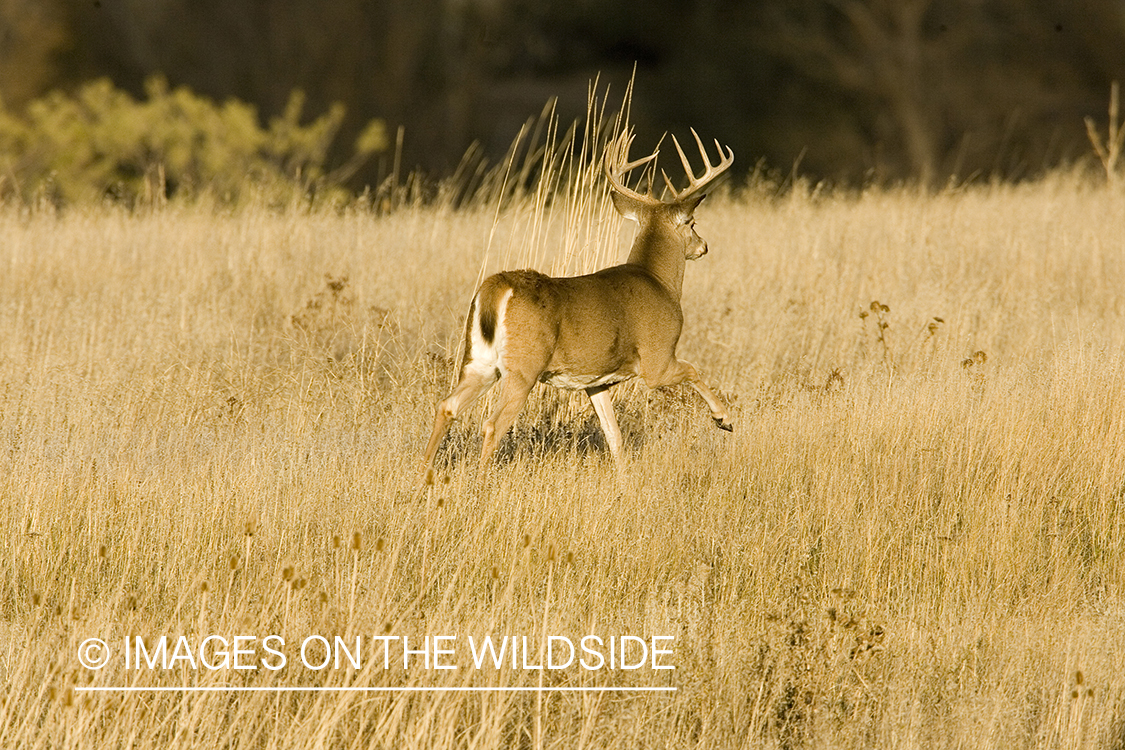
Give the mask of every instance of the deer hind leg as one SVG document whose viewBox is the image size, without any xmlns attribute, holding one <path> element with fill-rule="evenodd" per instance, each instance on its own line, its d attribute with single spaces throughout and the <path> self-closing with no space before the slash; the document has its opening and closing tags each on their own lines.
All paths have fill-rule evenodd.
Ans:
<svg viewBox="0 0 1125 750">
<path fill-rule="evenodd" d="M 433 482 L 432 467 L 439 445 L 455 419 L 469 406 L 495 383 L 497 379 L 495 372 L 468 366 L 462 371 L 461 378 L 451 394 L 437 405 L 432 433 L 424 456 L 421 480 L 422 487 Z"/>
<path fill-rule="evenodd" d="M 733 421 L 725 406 L 705 382 L 694 366 L 685 361 L 676 359 L 665 371 L 660 377 L 655 379 L 645 378 L 647 384 L 653 388 L 675 385 L 686 381 L 697 391 L 707 404 L 718 428 L 727 431 L 733 431 Z"/>
<path fill-rule="evenodd" d="M 502 378 L 500 398 L 492 414 L 483 424 L 483 440 L 480 461 L 482 475 L 501 438 L 506 434 L 523 408 L 536 379 L 525 377 L 509 369 Z"/>
<path fill-rule="evenodd" d="M 623 476 L 622 437 L 616 420 L 612 401 L 609 391 L 609 386 L 596 386 L 598 387 L 586 388 L 586 392 L 597 415 L 608 444 L 618 475 Z"/>
</svg>

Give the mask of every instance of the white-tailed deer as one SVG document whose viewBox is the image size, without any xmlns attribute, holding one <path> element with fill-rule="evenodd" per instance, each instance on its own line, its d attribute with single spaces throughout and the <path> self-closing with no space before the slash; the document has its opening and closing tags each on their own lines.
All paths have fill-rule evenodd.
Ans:
<svg viewBox="0 0 1125 750">
<path fill-rule="evenodd" d="M 629 136 L 607 151 L 604 167 L 616 211 L 640 225 L 626 263 L 581 276 L 553 278 L 532 270 L 500 272 L 485 279 L 471 302 L 465 326 L 464 354 L 458 382 L 451 394 L 438 404 L 432 433 L 424 456 L 423 479 L 432 482 L 432 464 L 439 445 L 453 420 L 498 380 L 502 383 L 501 397 L 483 427 L 482 469 L 520 412 L 537 381 L 561 388 L 585 390 L 599 419 L 617 468 L 621 470 L 622 441 L 608 390 L 615 384 L 639 375 L 651 389 L 687 382 L 704 398 L 718 427 L 729 431 L 734 428 L 727 410 L 692 365 L 675 356 L 683 321 L 680 301 L 685 262 L 707 254 L 707 244 L 694 230 L 694 212 L 703 199 L 705 188 L 733 164 L 733 151 L 718 144 L 719 164 L 712 164 L 700 138 L 692 131 L 706 167 L 698 178 L 678 143 L 672 138 L 690 183 L 683 191 L 676 191 L 665 173 L 664 178 L 672 197 L 665 201 L 626 188 L 624 174 L 657 158 L 659 151 L 636 161 L 628 162 Z"/>
</svg>

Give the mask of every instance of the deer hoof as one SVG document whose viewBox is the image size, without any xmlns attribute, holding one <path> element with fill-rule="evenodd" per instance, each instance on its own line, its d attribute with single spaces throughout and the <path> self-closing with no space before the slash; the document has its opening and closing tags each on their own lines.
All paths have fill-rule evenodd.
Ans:
<svg viewBox="0 0 1125 750">
<path fill-rule="evenodd" d="M 733 422 L 728 418 L 723 418 L 713 417 L 717 427 L 722 430 L 729 432 L 733 432 Z"/>
</svg>

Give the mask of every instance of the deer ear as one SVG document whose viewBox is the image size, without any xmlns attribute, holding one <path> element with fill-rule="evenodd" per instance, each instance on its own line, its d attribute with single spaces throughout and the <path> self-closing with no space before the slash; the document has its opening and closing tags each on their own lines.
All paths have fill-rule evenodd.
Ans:
<svg viewBox="0 0 1125 750">
<path fill-rule="evenodd" d="M 625 218 L 640 222 L 640 217 L 644 204 L 632 197 L 613 190 L 611 192 L 611 199 L 617 211 Z"/>
<path fill-rule="evenodd" d="M 675 205 L 675 214 L 682 224 L 689 222 L 692 218 L 696 209 L 706 196 L 705 194 L 699 194 Z"/>
</svg>

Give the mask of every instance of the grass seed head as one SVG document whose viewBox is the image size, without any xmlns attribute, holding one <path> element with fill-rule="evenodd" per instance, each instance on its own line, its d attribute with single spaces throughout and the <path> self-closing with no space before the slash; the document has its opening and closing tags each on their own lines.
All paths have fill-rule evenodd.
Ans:
<svg viewBox="0 0 1125 750">
<path fill-rule="evenodd" d="M 844 378 L 840 368 L 834 368 L 828 376 L 824 386 L 824 390 L 830 392 L 834 390 L 838 390 L 842 388 L 844 384 Z"/>
</svg>

